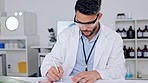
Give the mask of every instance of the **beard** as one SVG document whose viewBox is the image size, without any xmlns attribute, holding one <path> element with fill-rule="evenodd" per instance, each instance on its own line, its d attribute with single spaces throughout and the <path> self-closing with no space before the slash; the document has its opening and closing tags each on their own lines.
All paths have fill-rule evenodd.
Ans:
<svg viewBox="0 0 148 83">
<path fill-rule="evenodd" d="M 93 30 L 81 30 L 82 34 L 87 37 L 91 36 L 95 31 L 97 28 L 97 26 L 95 26 Z M 85 34 L 86 32 L 87 34 Z M 88 33 L 89 33 L 90 34 L 88 34 Z"/>
</svg>

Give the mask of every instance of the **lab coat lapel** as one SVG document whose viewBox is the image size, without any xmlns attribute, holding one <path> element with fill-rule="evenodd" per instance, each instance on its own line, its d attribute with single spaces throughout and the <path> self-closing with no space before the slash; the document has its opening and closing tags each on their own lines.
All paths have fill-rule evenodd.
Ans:
<svg viewBox="0 0 148 83">
<path fill-rule="evenodd" d="M 101 32 L 98 40 L 96 46 L 95 50 L 94 63 L 93 69 L 96 69 L 97 65 L 98 64 L 100 60 L 103 55 L 103 52 L 105 52 L 106 44 L 107 46 L 108 41 L 106 37 L 107 36 L 107 32 L 104 31 L 104 28 L 106 27 L 100 27 L 103 28 Z"/>
<path fill-rule="evenodd" d="M 72 42 L 70 46 L 70 50 L 71 49 L 70 51 L 72 52 L 70 52 L 72 56 L 71 57 L 71 61 L 73 65 L 74 66 L 76 59 L 78 49 L 79 37 L 79 28 L 76 26 L 74 30 L 73 28 L 74 32 L 71 38 L 70 39 L 71 43 Z"/>
<path fill-rule="evenodd" d="M 72 53 L 71 51 L 73 57 L 71 58 L 75 60 L 76 60 L 76 58 L 78 47 L 79 39 L 79 35 L 74 35 L 72 39 L 71 37 L 72 46 L 71 44 L 71 49 Z M 77 34 L 77 33 L 76 32 L 76 34 Z M 75 62 L 75 61 L 74 60 L 74 62 Z"/>
</svg>

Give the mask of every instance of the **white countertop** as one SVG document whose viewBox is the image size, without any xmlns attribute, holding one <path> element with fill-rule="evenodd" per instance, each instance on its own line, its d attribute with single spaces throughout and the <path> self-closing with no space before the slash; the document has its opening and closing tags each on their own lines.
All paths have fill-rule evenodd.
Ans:
<svg viewBox="0 0 148 83">
<path fill-rule="evenodd" d="M 94 83 L 148 83 L 148 80 L 126 80 L 120 79 L 122 80 L 99 80 L 96 82 Z M 38 83 L 38 81 L 47 81 L 47 79 L 42 77 L 13 77 L 11 78 L 16 78 L 17 79 L 26 81 L 34 83 Z M 71 81 L 70 77 L 66 77 L 62 79 L 64 80 L 61 82 L 54 82 L 57 83 L 64 83 L 62 82 L 67 83 L 71 83 Z"/>
</svg>

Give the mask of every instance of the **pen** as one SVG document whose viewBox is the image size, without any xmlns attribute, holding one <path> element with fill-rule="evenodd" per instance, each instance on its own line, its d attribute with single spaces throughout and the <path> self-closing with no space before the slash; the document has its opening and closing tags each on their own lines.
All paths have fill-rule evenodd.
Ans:
<svg viewBox="0 0 148 83">
<path fill-rule="evenodd" d="M 57 71 L 58 72 L 59 72 L 58 68 L 55 62 L 54 61 L 53 59 L 52 61 Z M 62 77 L 60 80 L 62 81 Z"/>
</svg>

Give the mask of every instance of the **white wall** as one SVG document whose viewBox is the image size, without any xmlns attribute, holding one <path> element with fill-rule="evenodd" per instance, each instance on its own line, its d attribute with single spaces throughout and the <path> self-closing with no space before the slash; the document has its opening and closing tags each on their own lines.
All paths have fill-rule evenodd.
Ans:
<svg viewBox="0 0 148 83">
<path fill-rule="evenodd" d="M 72 0 L 5 0 L 5 5 L 6 5 L 5 7 L 6 11 L 21 10 L 33 12 L 37 14 L 37 21 L 38 25 L 37 25 L 38 30 L 38 34 L 40 37 L 40 44 L 43 45 L 47 45 L 48 43 L 48 33 L 47 28 L 51 28 L 52 27 L 56 29 L 56 24 L 58 20 L 69 20 L 73 19 L 74 10 L 73 9 L 75 1 L 76 0 L 70 1 Z"/>
<path fill-rule="evenodd" d="M 0 0 L 0 11 L 4 11 L 5 6 L 3 5 L 5 5 L 4 1 L 5 2 L 4 0 Z"/>
<path fill-rule="evenodd" d="M 148 9 L 147 11 L 148 5 L 147 6 L 148 0 L 102 0 L 103 2 L 102 7 L 102 11 L 104 15 L 103 14 L 102 22 L 106 25 L 114 29 L 115 28 L 114 25 L 115 27 L 115 22 L 114 22 L 116 18 L 116 14 L 120 12 L 128 13 L 131 12 L 133 18 L 136 19 L 148 19 Z"/>
<path fill-rule="evenodd" d="M 51 28 L 52 26 L 56 31 L 56 24 L 58 20 L 73 20 L 74 12 L 74 5 L 76 0 L 5 0 L 5 10 L 7 11 L 12 10 L 10 11 L 17 10 L 21 10 L 33 12 L 37 14 L 38 32 L 38 34 L 40 37 L 40 45 L 47 45 L 48 43 L 48 33 L 47 28 Z M 101 21 L 106 25 L 114 29 L 114 23 L 116 16 L 117 13 L 120 12 L 124 12 L 126 13 L 131 12 L 133 17 L 137 19 L 138 18 L 147 18 L 148 20 L 148 10 L 145 8 L 148 8 L 148 4 L 147 6 L 148 0 L 102 0 L 103 2 L 102 8 L 103 16 L 103 17 Z"/>
</svg>

